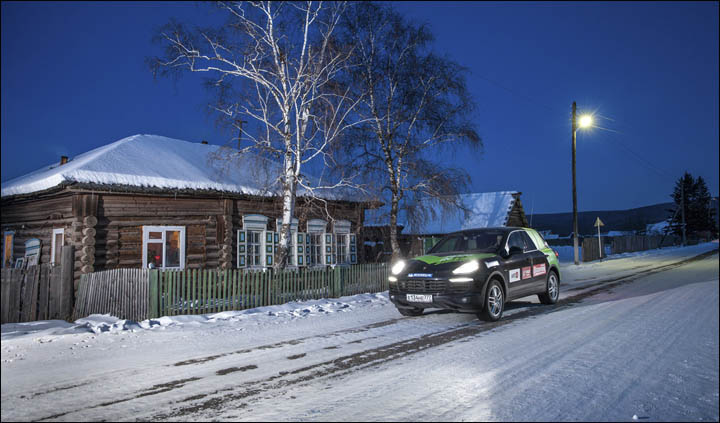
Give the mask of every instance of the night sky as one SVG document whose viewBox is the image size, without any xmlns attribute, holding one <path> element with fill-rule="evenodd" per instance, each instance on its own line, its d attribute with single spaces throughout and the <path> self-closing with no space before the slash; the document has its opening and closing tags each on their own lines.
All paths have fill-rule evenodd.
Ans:
<svg viewBox="0 0 720 423">
<path fill-rule="evenodd" d="M 472 176 L 472 191 L 522 190 L 526 213 L 568 212 L 572 210 L 570 113 L 573 100 L 581 111 L 595 113 L 598 128 L 578 132 L 578 202 L 580 211 L 626 209 L 668 201 L 675 180 L 685 171 L 704 177 L 713 196 L 718 196 L 718 91 L 718 2 L 561 3 L 396 3 L 395 7 L 406 16 L 429 25 L 436 37 L 435 49 L 469 69 L 469 87 L 477 102 L 477 126 L 485 144 L 483 153 L 463 151 L 441 158 L 467 170 Z M 176 83 L 166 79 L 154 80 L 144 58 L 158 54 L 160 46 L 150 42 L 153 31 L 172 17 L 184 22 L 211 23 L 216 16 L 207 5 L 192 3 L 2 3 L 2 182 L 59 161 L 61 154 L 71 157 L 136 133 L 149 133 L 198 142 L 205 139 L 214 144 L 225 144 L 230 136 L 219 131 L 205 111 L 208 95 L 201 86 L 202 76 L 187 75 Z"/>
</svg>

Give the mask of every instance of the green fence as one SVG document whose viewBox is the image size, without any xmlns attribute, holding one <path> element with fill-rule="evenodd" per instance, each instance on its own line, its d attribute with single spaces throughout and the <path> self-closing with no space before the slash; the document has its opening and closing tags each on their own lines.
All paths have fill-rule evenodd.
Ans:
<svg viewBox="0 0 720 423">
<path fill-rule="evenodd" d="M 149 270 L 149 318 L 190 314 L 202 314 L 282 304 L 292 301 L 337 297 L 368 292 L 380 292 L 388 289 L 389 266 L 383 263 L 351 266 L 338 266 L 334 268 L 306 268 L 278 271 L 270 269 L 263 271 L 208 269 L 168 270 Z"/>
</svg>

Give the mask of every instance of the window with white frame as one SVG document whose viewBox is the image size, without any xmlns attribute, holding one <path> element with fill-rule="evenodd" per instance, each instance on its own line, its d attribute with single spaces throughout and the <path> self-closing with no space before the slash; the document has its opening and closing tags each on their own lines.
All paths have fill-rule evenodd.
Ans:
<svg viewBox="0 0 720 423">
<path fill-rule="evenodd" d="M 53 233 L 51 247 L 51 264 L 59 264 L 61 260 L 61 253 L 62 247 L 64 243 L 64 228 L 57 228 L 53 229 Z"/>
<path fill-rule="evenodd" d="M 335 237 L 336 241 L 336 245 L 337 263 L 340 264 L 345 264 L 349 263 L 348 246 L 349 238 L 349 234 L 336 234 Z"/>
<path fill-rule="evenodd" d="M 307 249 L 309 253 L 308 266 L 314 266 L 325 265 L 324 242 L 324 233 L 326 232 L 327 222 L 320 219 L 312 219 L 307 222 Z"/>
<path fill-rule="evenodd" d="M 351 262 L 349 251 L 350 247 L 350 236 L 351 222 L 344 220 L 339 220 L 334 222 L 333 228 L 335 236 L 335 250 L 337 257 L 336 262 L 339 264 L 347 264 Z"/>
<path fill-rule="evenodd" d="M 181 226 L 143 226 L 143 246 L 142 250 L 143 258 L 143 267 L 157 268 L 162 269 L 183 269 L 185 265 L 185 227 Z"/>
<path fill-rule="evenodd" d="M 247 265 L 251 267 L 263 266 L 263 261 L 262 257 L 264 256 L 262 244 L 264 231 L 252 230 L 247 230 Z"/>
<path fill-rule="evenodd" d="M 272 242 L 268 243 L 267 236 L 268 235 L 267 226 L 268 218 L 263 215 L 253 214 L 243 215 L 243 230 L 238 230 L 237 245 L 237 267 L 260 268 L 267 266 L 268 257 L 272 257 Z M 271 252 L 266 251 L 266 246 L 270 246 Z"/>
<path fill-rule="evenodd" d="M 308 264 L 312 266 L 315 265 L 320 265 L 324 264 L 322 260 L 322 233 L 309 233 L 309 244 L 307 248 L 310 252 L 310 259 Z"/>
</svg>

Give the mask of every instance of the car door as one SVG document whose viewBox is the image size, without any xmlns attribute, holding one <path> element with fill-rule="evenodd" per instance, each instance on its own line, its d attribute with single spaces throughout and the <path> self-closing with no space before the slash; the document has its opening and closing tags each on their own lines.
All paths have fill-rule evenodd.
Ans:
<svg viewBox="0 0 720 423">
<path fill-rule="evenodd" d="M 535 293 L 544 292 L 546 288 L 546 276 L 548 269 L 548 261 L 546 256 L 540 249 L 540 248 L 529 233 L 523 230 L 523 234 L 529 247 L 528 248 L 527 253 L 530 257 L 532 266 L 528 273 L 528 276 L 530 280 L 528 287 L 531 293 Z"/>
<path fill-rule="evenodd" d="M 508 256 L 504 259 L 504 267 L 506 280 L 508 281 L 508 297 L 513 298 L 517 298 L 532 290 L 532 257 L 526 252 L 530 246 L 527 241 L 528 239 L 523 230 L 518 230 L 511 233 L 508 238 L 505 246 L 506 252 L 509 252 L 511 247 L 518 247 L 522 249 L 522 253 L 519 252 Z"/>
</svg>

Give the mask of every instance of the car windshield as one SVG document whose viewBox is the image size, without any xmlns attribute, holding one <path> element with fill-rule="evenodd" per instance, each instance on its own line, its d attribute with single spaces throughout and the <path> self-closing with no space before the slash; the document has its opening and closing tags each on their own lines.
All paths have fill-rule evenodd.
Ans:
<svg viewBox="0 0 720 423">
<path fill-rule="evenodd" d="M 439 241 L 428 253 L 433 254 L 441 253 L 475 251 L 496 253 L 501 245 L 504 233 L 499 231 L 473 231 L 454 234 L 449 235 Z"/>
</svg>

